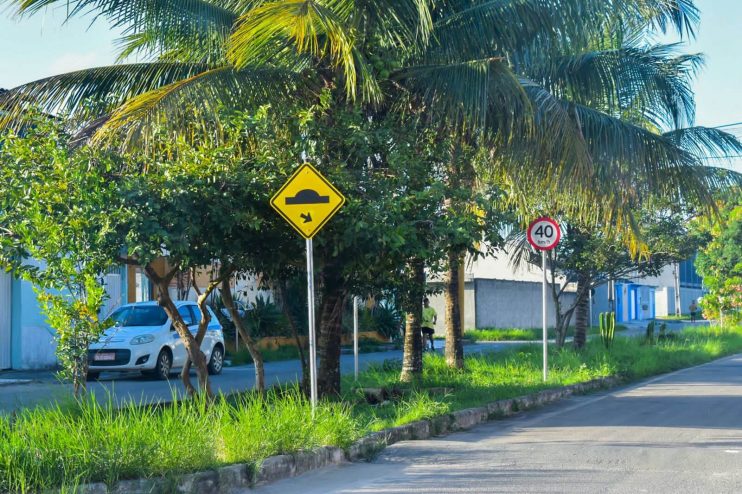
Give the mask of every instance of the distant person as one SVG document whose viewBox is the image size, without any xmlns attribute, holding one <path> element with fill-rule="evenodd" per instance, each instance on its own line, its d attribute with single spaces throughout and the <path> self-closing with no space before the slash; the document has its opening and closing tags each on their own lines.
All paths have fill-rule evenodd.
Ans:
<svg viewBox="0 0 742 494">
<path fill-rule="evenodd" d="M 426 345 L 425 339 L 426 335 L 429 339 L 431 351 L 435 350 L 433 337 L 434 333 L 434 328 L 437 321 L 437 314 L 434 308 L 430 307 L 429 299 L 425 297 L 423 302 L 424 308 L 423 306 L 421 329 L 423 340 L 423 344 Z"/>
<path fill-rule="evenodd" d="M 693 300 L 689 307 L 691 322 L 696 322 L 697 313 L 698 309 L 698 306 L 695 300 Z"/>
</svg>

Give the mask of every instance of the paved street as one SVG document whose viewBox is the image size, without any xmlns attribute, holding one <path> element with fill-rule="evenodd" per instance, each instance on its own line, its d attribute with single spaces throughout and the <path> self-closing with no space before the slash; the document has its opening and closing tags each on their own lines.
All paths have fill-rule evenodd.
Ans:
<svg viewBox="0 0 742 494">
<path fill-rule="evenodd" d="M 0 372 L 0 413 L 9 413 L 24 407 L 69 400 L 71 393 L 71 386 L 64 384 L 60 384 L 52 372 L 11 372 Z M 173 392 L 182 396 L 184 389 L 177 375 L 173 374 L 170 381 L 155 381 L 146 378 L 137 373 L 124 374 L 104 373 L 100 381 L 89 383 L 89 388 L 100 401 L 108 400 L 110 395 L 118 404 L 130 400 L 147 403 L 172 400 Z M 225 368 L 222 375 L 212 377 L 212 386 L 215 392 L 229 393 L 243 391 L 254 386 L 254 371 L 252 365 Z M 282 361 L 266 363 L 266 381 L 268 385 L 296 382 L 301 372 L 299 361 Z M 363 354 L 359 358 L 361 369 L 367 368 L 368 364 L 381 362 L 387 359 L 402 359 L 402 351 L 389 351 Z M 497 343 L 482 343 L 465 346 L 467 353 L 480 352 L 491 352 L 529 343 L 527 342 L 501 342 Z M 630 324 L 625 332 L 620 333 L 621 336 L 643 336 L 646 322 Z M 343 374 L 353 373 L 353 355 L 344 354 L 341 361 Z M 687 323 L 670 323 L 668 329 L 674 331 L 688 325 Z M 438 351 L 442 351 L 445 342 L 437 339 L 436 344 Z M 14 384 L 16 380 L 23 383 Z M 530 342 L 535 345 L 541 342 Z"/>
<path fill-rule="evenodd" d="M 254 492 L 262 494 L 391 493 L 483 493 L 487 492 L 570 493 L 742 493 L 742 354 L 717 362 L 659 377 L 634 386 L 603 394 L 577 397 L 506 420 L 491 422 L 469 431 L 431 440 L 403 442 L 389 447 L 373 462 L 346 465 L 314 472 L 263 487 Z"/>
<path fill-rule="evenodd" d="M 9 372 L 0 374 L 0 378 L 12 378 L 32 381 L 29 383 L 15 384 L 9 379 L 0 379 L 0 413 L 8 413 L 21 408 L 35 405 L 67 400 L 71 395 L 71 386 L 64 384 L 60 384 L 51 372 Z M 172 375 L 170 381 L 157 381 L 146 378 L 137 373 L 124 374 L 108 373 L 103 375 L 101 381 L 89 383 L 89 389 L 101 401 L 108 400 L 110 395 L 118 403 L 128 400 L 147 402 L 170 401 L 174 393 L 183 395 L 184 389 L 177 374 Z M 212 377 L 212 387 L 215 392 L 229 393 L 241 391 L 252 388 L 254 384 L 254 369 L 252 365 L 224 368 L 222 375 Z M 299 361 L 280 361 L 265 363 L 267 385 L 296 382 L 302 373 Z M 362 370 L 372 363 L 377 363 L 389 359 L 402 359 L 402 351 L 390 351 L 362 354 L 358 357 Z M 501 343 L 485 343 L 466 346 L 467 352 L 491 352 L 523 344 L 523 342 L 503 342 Z M 354 366 L 352 354 L 342 356 L 341 364 L 343 375 L 352 374 Z M 439 352 L 443 345 L 442 341 L 436 342 Z M 193 379 L 195 384 L 195 373 Z"/>
</svg>

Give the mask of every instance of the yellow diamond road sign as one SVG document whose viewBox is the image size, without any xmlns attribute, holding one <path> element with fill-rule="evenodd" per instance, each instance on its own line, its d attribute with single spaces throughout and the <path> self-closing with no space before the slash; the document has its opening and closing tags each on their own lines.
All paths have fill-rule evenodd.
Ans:
<svg viewBox="0 0 742 494">
<path fill-rule="evenodd" d="M 345 197 L 316 169 L 310 163 L 305 163 L 294 173 L 270 201 L 273 208 L 306 239 L 311 239 L 340 208 L 345 202 Z"/>
</svg>

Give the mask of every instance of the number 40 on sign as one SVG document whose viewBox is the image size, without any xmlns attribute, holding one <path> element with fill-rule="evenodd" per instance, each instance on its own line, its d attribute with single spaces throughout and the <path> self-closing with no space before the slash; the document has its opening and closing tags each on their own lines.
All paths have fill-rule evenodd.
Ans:
<svg viewBox="0 0 742 494">
<path fill-rule="evenodd" d="M 560 229 L 558 223 L 550 217 L 542 217 L 531 222 L 527 232 L 527 237 L 529 242 L 535 249 L 543 251 L 550 250 L 556 247 L 559 242 L 561 235 Z"/>
</svg>

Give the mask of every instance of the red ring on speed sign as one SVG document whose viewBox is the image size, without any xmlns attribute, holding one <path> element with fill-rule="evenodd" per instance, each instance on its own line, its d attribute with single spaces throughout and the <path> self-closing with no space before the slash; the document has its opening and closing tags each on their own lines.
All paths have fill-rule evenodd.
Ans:
<svg viewBox="0 0 742 494">
<path fill-rule="evenodd" d="M 540 217 L 531 222 L 527 231 L 527 240 L 535 249 L 545 251 L 551 250 L 556 247 L 560 240 L 561 236 L 561 232 L 558 224 L 554 219 L 547 217 Z"/>
</svg>

